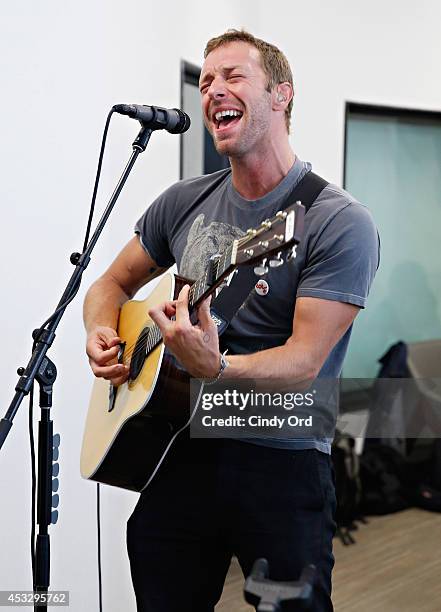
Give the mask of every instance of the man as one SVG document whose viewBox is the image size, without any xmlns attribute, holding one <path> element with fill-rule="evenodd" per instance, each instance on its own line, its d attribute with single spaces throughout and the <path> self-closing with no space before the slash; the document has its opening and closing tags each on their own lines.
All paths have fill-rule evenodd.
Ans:
<svg viewBox="0 0 441 612">
<path fill-rule="evenodd" d="M 267 557 L 275 580 L 295 580 L 306 563 L 317 565 L 317 579 L 314 591 L 314 610 L 332 610 L 331 597 L 332 545 L 335 503 L 328 439 L 309 438 L 282 440 L 202 440 L 181 436 L 148 489 L 142 494 L 128 525 L 128 549 L 138 609 L 153 612 L 211 612 L 220 597 L 232 554 L 236 555 L 246 576 L 256 558 Z M 127 367 L 115 363 L 119 340 L 116 330 L 119 307 L 143 285 L 176 262 L 181 275 L 197 279 L 212 254 L 222 250 L 235 238 L 277 212 L 289 192 L 312 167 L 297 158 L 288 141 L 293 94 L 293 79 L 287 59 L 277 48 L 247 33 L 232 30 L 208 42 L 200 79 L 200 88 L 204 120 L 218 151 L 230 157 L 231 169 L 176 183 L 150 206 L 135 227 L 136 234 L 100 279 L 89 290 L 85 303 L 87 351 L 94 374 L 121 385 L 128 377 Z M 226 363 L 221 357 L 217 332 L 209 313 L 208 300 L 199 309 L 199 325 L 191 325 L 188 313 L 188 286 L 183 288 L 177 300 L 151 310 L 150 315 L 161 329 L 165 344 L 192 376 L 212 379 L 217 377 L 282 379 L 294 382 L 319 376 L 339 377 L 353 319 L 364 304 L 378 263 L 378 236 L 368 211 L 344 191 L 330 184 L 323 190 L 305 217 L 305 235 L 295 260 L 266 276 L 267 292 L 254 291 L 221 340 L 229 352 Z"/>
</svg>

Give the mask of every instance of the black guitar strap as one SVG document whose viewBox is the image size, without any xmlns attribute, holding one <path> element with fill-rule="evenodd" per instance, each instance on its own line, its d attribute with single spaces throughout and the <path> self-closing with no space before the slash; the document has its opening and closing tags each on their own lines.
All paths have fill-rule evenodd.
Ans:
<svg viewBox="0 0 441 612">
<path fill-rule="evenodd" d="M 211 315 L 218 328 L 218 334 L 221 335 L 227 328 L 231 321 L 254 287 L 256 283 L 256 278 L 253 265 L 242 267 L 237 274 L 234 275 L 229 285 L 221 290 L 219 294 L 213 301 L 211 307 Z M 328 184 L 323 178 L 310 171 L 301 180 L 289 193 L 281 207 L 281 211 L 298 201 L 302 203 L 305 208 L 307 213 L 313 203 Z"/>
</svg>

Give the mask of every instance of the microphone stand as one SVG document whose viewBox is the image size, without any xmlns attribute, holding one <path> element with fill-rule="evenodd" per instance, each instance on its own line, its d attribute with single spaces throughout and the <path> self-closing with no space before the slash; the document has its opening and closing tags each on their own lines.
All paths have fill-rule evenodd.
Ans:
<svg viewBox="0 0 441 612">
<path fill-rule="evenodd" d="M 70 258 L 71 263 L 75 265 L 75 269 L 59 302 L 56 310 L 48 325 L 41 331 L 36 329 L 33 333 L 34 344 L 32 354 L 26 368 L 19 368 L 17 372 L 20 377 L 15 388 L 16 392 L 5 416 L 0 421 L 0 450 L 12 426 L 14 417 L 24 397 L 29 394 L 36 379 L 40 387 L 40 397 L 41 419 L 39 423 L 38 450 L 37 520 L 39 526 L 35 549 L 35 567 L 33 591 L 44 595 L 48 593 L 50 570 L 50 545 L 48 526 L 56 522 L 58 515 L 57 511 L 52 515 L 52 467 L 54 440 L 53 431 L 53 423 L 50 418 L 50 408 L 52 404 L 53 383 L 56 379 L 57 370 L 55 365 L 46 355 L 55 338 L 55 332 L 68 305 L 78 291 L 83 274 L 90 261 L 90 256 L 139 154 L 145 151 L 153 130 L 141 122 L 141 129 L 132 145 L 133 151 L 118 183 L 100 220 L 95 231 L 83 253 L 73 253 Z M 47 597 L 34 596 L 35 602 L 39 599 L 38 612 L 47 612 Z M 58 441 L 56 436 L 55 444 L 57 447 Z M 57 499 L 54 506 L 59 505 Z M 37 611 L 37 604 L 33 607 Z"/>
</svg>

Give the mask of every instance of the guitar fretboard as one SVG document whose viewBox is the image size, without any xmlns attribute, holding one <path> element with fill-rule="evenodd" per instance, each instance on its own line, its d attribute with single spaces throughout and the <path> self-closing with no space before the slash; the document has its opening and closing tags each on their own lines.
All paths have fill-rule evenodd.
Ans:
<svg viewBox="0 0 441 612">
<path fill-rule="evenodd" d="M 233 242 L 226 250 L 223 255 L 218 258 L 214 263 L 213 269 L 211 270 L 207 268 L 203 276 L 200 278 L 191 286 L 189 294 L 189 307 L 191 310 L 194 306 L 207 290 L 213 284 L 224 274 L 232 262 L 232 256 L 234 244 Z M 209 276 L 214 275 L 214 283 L 208 283 L 209 277 Z"/>
<path fill-rule="evenodd" d="M 202 276 L 191 286 L 189 293 L 189 310 L 192 311 L 197 303 L 207 290 L 221 278 L 231 264 L 234 245 L 234 241 L 226 250 L 222 256 L 214 262 L 214 266 L 211 272 L 208 268 Z M 148 338 L 146 344 L 146 354 L 149 354 L 162 340 L 162 335 L 158 326 L 155 324 L 149 326 Z M 209 276 L 214 275 L 214 283 L 210 284 L 208 282 Z"/>
</svg>

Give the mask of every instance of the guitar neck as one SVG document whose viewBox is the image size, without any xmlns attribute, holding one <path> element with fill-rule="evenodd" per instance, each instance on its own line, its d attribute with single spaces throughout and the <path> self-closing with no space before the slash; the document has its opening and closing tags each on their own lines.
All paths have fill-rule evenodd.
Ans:
<svg viewBox="0 0 441 612">
<path fill-rule="evenodd" d="M 189 296 L 189 310 L 191 312 L 218 287 L 229 274 L 233 271 L 235 267 L 231 262 L 234 261 L 233 256 L 235 245 L 234 241 L 220 257 L 210 261 L 205 271 L 204 275 L 194 282 L 190 289 Z"/>
<path fill-rule="evenodd" d="M 196 281 L 191 285 L 189 293 L 188 304 L 190 315 L 193 313 L 200 303 L 216 290 L 223 281 L 236 268 L 232 263 L 232 256 L 235 248 L 234 243 L 226 249 L 223 255 L 216 259 L 211 261 L 204 274 Z M 154 324 L 149 327 L 149 335 L 146 347 L 147 354 L 162 342 L 162 335 L 158 326 Z"/>
<path fill-rule="evenodd" d="M 241 265 L 249 265 L 261 260 L 260 271 L 256 272 L 261 275 L 266 273 L 268 270 L 266 257 L 276 255 L 276 259 L 271 260 L 269 266 L 276 267 L 284 263 L 282 259 L 282 251 L 291 248 L 286 258 L 286 262 L 295 256 L 295 248 L 303 235 L 305 210 L 299 201 L 284 210 L 277 212 L 273 218 L 263 221 L 258 228 L 248 230 L 242 238 L 233 241 L 223 254 L 210 260 L 204 274 L 192 285 L 189 292 L 188 303 L 190 314 L 192 314 L 199 304 L 217 289 L 228 276 Z M 162 336 L 158 327 L 154 324 L 149 330 L 149 335 L 147 343 L 147 354 L 162 341 Z"/>
</svg>

